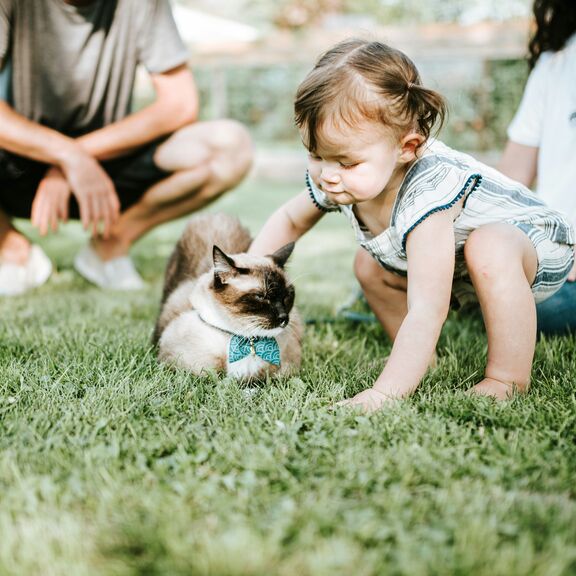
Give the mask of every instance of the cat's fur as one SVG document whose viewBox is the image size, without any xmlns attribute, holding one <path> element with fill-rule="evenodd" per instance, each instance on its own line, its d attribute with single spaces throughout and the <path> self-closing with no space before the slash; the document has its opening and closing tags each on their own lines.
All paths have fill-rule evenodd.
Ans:
<svg viewBox="0 0 576 576">
<path fill-rule="evenodd" d="M 293 305 L 294 290 L 283 269 L 294 245 L 289 244 L 270 256 L 261 257 L 245 254 L 251 242 L 249 233 L 236 218 L 223 214 L 195 216 L 189 222 L 170 258 L 167 268 L 160 312 L 154 335 L 160 360 L 188 369 L 195 374 L 211 369 L 242 379 L 260 379 L 269 374 L 290 372 L 300 367 L 302 323 Z M 275 366 L 253 355 L 232 363 L 228 363 L 228 348 L 230 333 L 242 336 L 271 336 L 276 338 L 280 349 L 281 365 Z"/>
</svg>

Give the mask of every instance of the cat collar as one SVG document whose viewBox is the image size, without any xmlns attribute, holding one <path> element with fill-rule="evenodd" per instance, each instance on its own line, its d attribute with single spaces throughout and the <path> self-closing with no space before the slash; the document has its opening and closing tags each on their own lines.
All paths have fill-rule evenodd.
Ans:
<svg viewBox="0 0 576 576">
<path fill-rule="evenodd" d="M 246 337 L 234 334 L 230 338 L 228 349 L 228 360 L 231 363 L 241 360 L 249 356 L 257 356 L 261 358 L 265 361 L 273 365 L 280 366 L 280 352 L 278 343 L 276 339 L 272 337 Z"/>
<path fill-rule="evenodd" d="M 251 356 L 257 356 L 270 364 L 277 366 L 281 366 L 280 357 L 280 349 L 277 341 L 275 337 L 253 336 L 242 336 L 229 331 L 208 322 L 198 313 L 200 320 L 206 324 L 231 336 L 229 341 L 228 350 L 228 360 L 230 364 Z"/>
</svg>

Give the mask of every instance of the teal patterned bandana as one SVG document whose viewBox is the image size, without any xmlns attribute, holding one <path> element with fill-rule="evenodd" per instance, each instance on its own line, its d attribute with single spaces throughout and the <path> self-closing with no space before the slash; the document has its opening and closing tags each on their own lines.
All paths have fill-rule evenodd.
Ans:
<svg viewBox="0 0 576 576">
<path fill-rule="evenodd" d="M 228 351 L 228 359 L 230 363 L 238 361 L 251 355 L 257 355 L 265 361 L 273 365 L 280 366 L 280 351 L 278 343 L 276 339 L 272 337 L 246 337 L 238 335 L 232 335 L 230 339 Z"/>
</svg>

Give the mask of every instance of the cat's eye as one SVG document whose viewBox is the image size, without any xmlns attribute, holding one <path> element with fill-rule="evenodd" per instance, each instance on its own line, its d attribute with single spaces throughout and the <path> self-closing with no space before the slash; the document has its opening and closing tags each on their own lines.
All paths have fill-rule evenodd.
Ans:
<svg viewBox="0 0 576 576">
<path fill-rule="evenodd" d="M 255 293 L 252 295 L 255 300 L 259 302 L 263 302 L 266 301 L 266 295 L 262 293 Z"/>
</svg>

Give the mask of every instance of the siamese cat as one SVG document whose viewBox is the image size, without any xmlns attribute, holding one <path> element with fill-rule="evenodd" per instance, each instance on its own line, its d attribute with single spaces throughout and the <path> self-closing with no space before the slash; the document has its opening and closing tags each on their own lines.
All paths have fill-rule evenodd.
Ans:
<svg viewBox="0 0 576 576">
<path fill-rule="evenodd" d="M 245 254 L 251 242 L 250 234 L 236 218 L 223 214 L 196 216 L 189 221 L 168 262 L 160 311 L 154 334 L 160 360 L 189 370 L 198 375 L 209 368 L 242 380 L 264 379 L 267 374 L 284 374 L 295 370 L 300 366 L 302 323 L 294 307 L 294 289 L 283 268 L 293 249 L 293 242 L 265 257 Z"/>
</svg>

